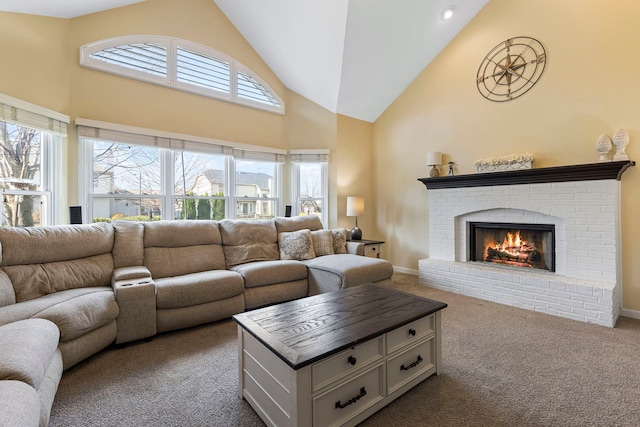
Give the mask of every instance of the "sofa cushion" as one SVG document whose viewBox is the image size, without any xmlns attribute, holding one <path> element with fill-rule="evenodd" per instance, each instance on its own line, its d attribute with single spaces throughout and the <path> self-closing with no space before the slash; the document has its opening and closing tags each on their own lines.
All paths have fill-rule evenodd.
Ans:
<svg viewBox="0 0 640 427">
<path fill-rule="evenodd" d="M 114 241 L 113 225 L 106 223 L 94 223 L 96 224 L 72 225 L 63 225 L 43 227 L 0 227 L 0 241 L 2 245 L 2 254 L 0 266 L 48 263 L 70 260 L 105 254 L 111 255 Z"/>
<path fill-rule="evenodd" d="M 111 287 L 102 287 L 98 288 L 94 288 L 94 292 L 88 293 L 75 293 L 72 291 L 68 291 L 68 299 L 39 312 L 36 317 L 49 320 L 55 323 L 58 327 L 60 331 L 60 341 L 69 341 L 86 334 L 91 331 L 98 329 L 108 324 L 116 319 L 119 313 L 119 308 L 116 302 L 114 293 Z"/>
<path fill-rule="evenodd" d="M 192 221 L 186 220 L 168 220 L 164 221 L 147 222 L 143 223 L 144 227 L 144 247 L 183 247 L 203 245 L 221 245 L 222 241 L 220 232 L 217 221 L 205 220 Z"/>
<path fill-rule="evenodd" d="M 0 308 L 0 325 L 2 325 L 34 317 L 38 318 L 38 313 L 51 307 L 65 302 L 70 299 L 76 298 L 82 295 L 98 292 L 103 292 L 112 288 L 110 287 L 89 287 L 57 292 L 26 301 L 21 302 Z"/>
<path fill-rule="evenodd" d="M 40 425 L 40 416 L 41 412 L 40 405 L 40 398 L 38 392 L 33 388 L 27 384 L 21 381 L 0 381 L 0 411 L 0 426 L 20 427 L 35 426 Z"/>
<path fill-rule="evenodd" d="M 365 283 L 370 283 L 390 278 L 393 273 L 393 267 L 391 263 L 385 260 L 349 254 L 343 254 L 339 255 L 329 255 L 322 257 L 318 257 L 304 262 L 308 267 L 332 273 L 342 278 L 342 284 L 343 288 Z"/>
<path fill-rule="evenodd" d="M 333 234 L 331 230 L 317 230 L 311 232 L 313 242 L 313 246 L 314 250 L 316 256 L 321 256 L 335 254 L 334 249 Z"/>
<path fill-rule="evenodd" d="M 227 269 L 228 268 L 248 262 L 272 260 L 278 260 L 280 255 L 278 244 L 278 236 L 274 222 L 271 220 L 252 220 L 248 221 L 236 220 L 222 220 L 219 223 Z"/>
<path fill-rule="evenodd" d="M 157 309 L 163 309 L 189 307 L 197 305 L 230 298 L 242 294 L 244 289 L 242 276 L 236 272 L 224 270 L 211 271 L 158 279 L 155 280 L 157 294 L 156 299 Z"/>
<path fill-rule="evenodd" d="M 322 223 L 319 217 L 315 215 L 310 215 L 308 216 L 280 217 L 275 217 L 274 222 L 278 233 L 296 231 L 304 229 L 308 229 L 312 231 L 323 229 Z"/>
<path fill-rule="evenodd" d="M 203 272 L 213 270 L 225 270 L 225 260 L 222 247 L 218 245 L 195 245 L 193 246 L 171 248 L 163 247 L 153 247 L 145 248 L 145 252 L 144 264 L 149 270 L 154 279 Z"/>
<path fill-rule="evenodd" d="M 144 223 L 144 264 L 150 271 L 154 279 L 202 272 L 213 270 L 225 269 L 225 259 L 221 245 L 222 241 L 217 221 L 201 220 L 203 221 L 163 221 Z"/>
<path fill-rule="evenodd" d="M 344 254 L 348 253 L 347 250 L 347 231 L 344 227 L 340 229 L 335 229 L 331 230 L 333 235 L 333 239 L 334 251 L 335 254 Z"/>
<path fill-rule="evenodd" d="M 113 259 L 110 253 L 71 260 L 56 262 L 6 266 L 3 269 L 10 279 L 15 290 L 16 303 L 43 296 L 48 294 L 70 289 L 100 286 L 110 286 L 113 269 Z"/>
<path fill-rule="evenodd" d="M 10 279 L 4 271 L 0 270 L 0 307 L 12 304 L 16 302 L 14 289 Z"/>
<path fill-rule="evenodd" d="M 315 256 L 313 241 L 310 230 L 306 229 L 293 232 L 287 232 L 279 233 L 278 238 L 278 243 L 280 251 L 280 259 L 285 260 L 305 260 L 314 258 Z"/>
<path fill-rule="evenodd" d="M 131 221 L 118 220 L 113 222 L 114 230 L 114 243 L 112 253 L 114 261 L 114 267 L 117 268 L 132 266 L 141 266 L 143 262 L 144 250 L 143 240 L 144 234 L 144 227 L 143 223 Z"/>
<path fill-rule="evenodd" d="M 250 288 L 296 281 L 306 279 L 307 275 L 307 267 L 302 263 L 298 261 L 288 260 L 278 260 L 274 261 L 264 261 L 249 263 L 233 267 L 232 269 L 240 273 L 244 280 L 244 288 Z"/>
<path fill-rule="evenodd" d="M 25 382 L 36 389 L 40 388 L 41 383 L 58 347 L 60 335 L 58 328 L 50 321 L 42 319 L 28 319 L 0 326 L 0 341 L 2 345 L 0 349 L 0 380 L 16 380 Z"/>
</svg>

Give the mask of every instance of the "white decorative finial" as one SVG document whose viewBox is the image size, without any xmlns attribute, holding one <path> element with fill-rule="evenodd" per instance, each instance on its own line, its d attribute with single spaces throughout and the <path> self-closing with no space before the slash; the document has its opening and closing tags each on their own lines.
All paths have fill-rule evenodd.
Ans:
<svg viewBox="0 0 640 427">
<path fill-rule="evenodd" d="M 612 161 L 608 156 L 608 155 L 612 148 L 612 142 L 609 136 L 602 134 L 598 139 L 596 143 L 596 150 L 600 156 L 598 162 Z"/>
<path fill-rule="evenodd" d="M 629 142 L 629 136 L 627 132 L 623 129 L 619 129 L 614 132 L 613 138 L 613 144 L 616 148 L 616 152 L 613 158 L 614 161 L 622 161 L 629 160 L 629 156 L 626 154 L 625 149 Z"/>
</svg>

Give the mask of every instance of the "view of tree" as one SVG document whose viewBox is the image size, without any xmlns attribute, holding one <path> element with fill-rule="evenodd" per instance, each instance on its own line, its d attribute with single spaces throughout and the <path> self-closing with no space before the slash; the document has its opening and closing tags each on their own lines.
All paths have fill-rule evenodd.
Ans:
<svg viewBox="0 0 640 427">
<path fill-rule="evenodd" d="M 221 220 L 225 218 L 225 201 L 221 199 L 214 199 L 212 205 L 212 209 L 213 215 L 212 219 L 217 220 Z M 223 196 L 223 193 L 219 193 L 215 195 L 218 196 Z"/>
<path fill-rule="evenodd" d="M 27 128 L 0 121 L 0 180 L 3 190 L 7 191 L 16 190 L 39 191 L 40 184 L 39 180 L 41 164 L 41 132 Z M 34 196 L 14 194 L 5 194 L 3 200 L 3 208 L 4 224 L 10 226 L 32 226 L 37 223 L 35 216 L 39 213 L 34 210 Z"/>
<path fill-rule="evenodd" d="M 197 211 L 197 219 L 203 220 L 201 219 L 207 220 L 211 218 L 211 203 L 209 199 L 200 199 L 198 200 Z M 205 196 L 207 195 L 206 193 Z"/>
</svg>

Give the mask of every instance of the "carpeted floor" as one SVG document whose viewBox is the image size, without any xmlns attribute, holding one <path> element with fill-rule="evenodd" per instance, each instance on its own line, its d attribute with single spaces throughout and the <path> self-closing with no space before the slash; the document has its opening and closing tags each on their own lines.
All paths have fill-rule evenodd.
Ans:
<svg viewBox="0 0 640 427">
<path fill-rule="evenodd" d="M 431 377 L 362 423 L 362 427 L 422 426 L 640 426 L 640 321 L 621 317 L 615 329 L 586 324 L 419 286 L 415 276 L 396 274 L 393 287 L 444 302 L 450 306 L 442 311 L 443 367 L 441 375 Z M 53 406 L 50 426 L 264 426 L 249 405 L 238 397 L 236 326 L 232 319 L 212 324 L 160 335 L 149 342 L 137 342 L 122 348 L 109 348 L 65 372 Z"/>
</svg>

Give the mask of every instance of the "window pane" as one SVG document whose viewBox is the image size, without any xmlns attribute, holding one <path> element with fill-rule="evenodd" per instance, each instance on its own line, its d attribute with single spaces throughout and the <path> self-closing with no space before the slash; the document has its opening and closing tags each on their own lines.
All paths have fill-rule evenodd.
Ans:
<svg viewBox="0 0 640 427">
<path fill-rule="evenodd" d="M 275 197 L 275 190 L 276 164 L 272 162 L 242 161 L 236 161 L 236 197 Z"/>
<path fill-rule="evenodd" d="M 123 45 L 110 48 L 91 54 L 91 58 L 99 60 L 115 65 L 120 66 L 141 72 L 159 76 L 167 76 L 167 56 L 166 49 L 162 46 L 151 43 L 135 43 L 133 44 Z"/>
<path fill-rule="evenodd" d="M 149 221 L 161 220 L 161 198 L 123 198 L 95 197 L 93 200 L 92 212 L 93 210 L 93 222 L 110 222 L 114 220 Z"/>
<path fill-rule="evenodd" d="M 218 90 L 226 93 L 230 93 L 230 63 L 217 59 L 193 52 L 183 48 L 177 48 L 177 78 L 179 82 L 191 84 L 209 89 Z"/>
<path fill-rule="evenodd" d="M 175 205 L 174 219 L 219 220 L 225 219 L 225 206 L 226 202 L 224 199 L 208 198 L 203 198 L 199 199 L 193 198 L 176 198 Z"/>
<path fill-rule="evenodd" d="M 270 105 L 276 106 L 280 105 L 273 95 L 262 85 L 249 75 L 242 72 L 237 72 L 238 97 Z"/>
<path fill-rule="evenodd" d="M 99 194 L 148 195 L 157 195 L 161 194 L 160 177 L 160 150 L 155 148 L 100 141 L 94 141 L 93 192 Z"/>
<path fill-rule="evenodd" d="M 209 196 L 224 196 L 226 174 L 225 171 L 225 157 L 220 155 L 209 155 L 200 153 L 184 152 L 175 152 L 175 195 L 182 195 Z"/>
<path fill-rule="evenodd" d="M 322 199 L 314 199 L 312 200 L 303 200 L 298 202 L 298 215 L 315 215 L 322 218 Z"/>
<path fill-rule="evenodd" d="M 276 204 L 274 200 L 249 199 L 245 200 L 239 199 L 236 204 L 236 219 L 269 219 L 274 217 Z"/>
<path fill-rule="evenodd" d="M 0 122 L 1 131 L 0 138 L 0 180 L 1 188 L 5 190 L 15 190 L 42 191 L 41 174 L 42 136 L 40 131 L 19 126 L 4 122 Z"/>
<path fill-rule="evenodd" d="M 322 198 L 322 171 L 323 163 L 302 163 L 299 165 L 300 169 L 300 181 L 299 186 L 300 192 L 299 197 L 306 198 Z"/>
<path fill-rule="evenodd" d="M 3 211 L 2 226 L 14 226 L 21 227 L 42 226 L 42 197 L 30 195 L 17 195 L 5 194 L 3 197 Z"/>
</svg>

